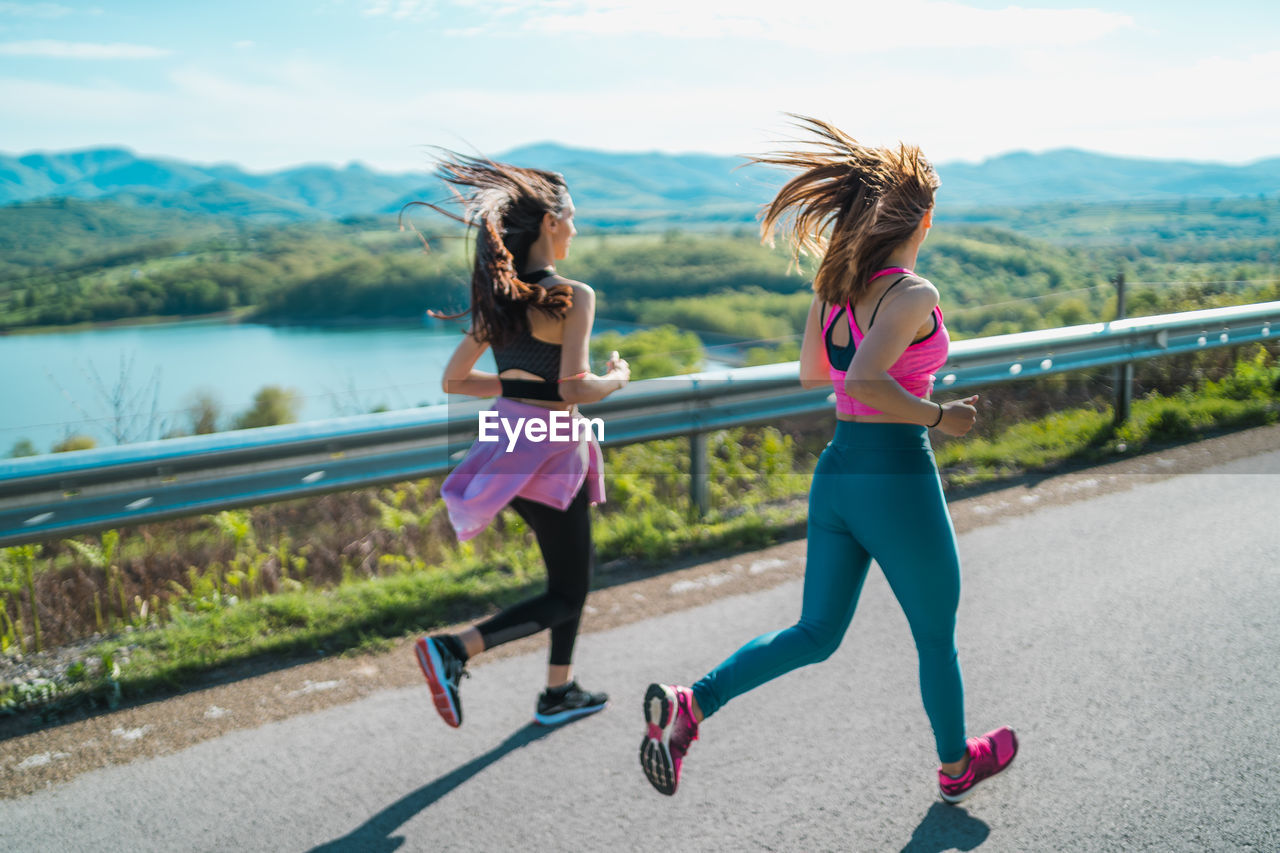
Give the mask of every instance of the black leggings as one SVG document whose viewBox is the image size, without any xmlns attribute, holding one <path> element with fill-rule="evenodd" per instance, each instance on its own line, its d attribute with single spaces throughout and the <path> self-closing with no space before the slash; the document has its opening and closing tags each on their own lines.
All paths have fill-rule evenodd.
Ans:
<svg viewBox="0 0 1280 853">
<path fill-rule="evenodd" d="M 585 484 L 568 507 L 562 511 L 541 503 L 517 497 L 509 504 L 533 530 L 543 556 L 547 573 L 547 592 L 512 606 L 476 626 L 488 649 L 550 628 L 550 665 L 570 665 L 582 610 L 590 587 L 593 559 L 587 488 Z"/>
</svg>

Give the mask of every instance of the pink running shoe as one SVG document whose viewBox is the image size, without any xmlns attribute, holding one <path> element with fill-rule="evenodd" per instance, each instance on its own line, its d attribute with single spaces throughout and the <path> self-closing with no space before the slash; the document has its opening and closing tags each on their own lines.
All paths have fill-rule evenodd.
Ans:
<svg viewBox="0 0 1280 853">
<path fill-rule="evenodd" d="M 951 804 L 959 803 L 970 795 L 979 783 L 1003 771 L 1011 764 L 1018 750 L 1017 737 L 1011 728 L 1004 726 L 981 736 L 967 739 L 967 747 L 970 759 L 966 772 L 960 777 L 954 778 L 938 770 L 939 791 L 943 800 Z"/>
<path fill-rule="evenodd" d="M 698 724 L 692 712 L 692 691 L 686 686 L 655 684 L 649 686 L 644 701 L 647 730 L 640 749 L 640 762 L 646 777 L 659 792 L 669 796 L 675 794 L 679 781 L 683 759 L 691 743 L 698 738 Z"/>
</svg>

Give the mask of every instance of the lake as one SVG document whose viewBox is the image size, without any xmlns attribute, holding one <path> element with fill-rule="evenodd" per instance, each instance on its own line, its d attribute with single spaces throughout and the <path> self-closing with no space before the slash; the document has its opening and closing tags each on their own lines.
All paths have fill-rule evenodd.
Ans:
<svg viewBox="0 0 1280 853">
<path fill-rule="evenodd" d="M 156 325 L 136 325 L 41 334 L 0 336 L 0 458 L 8 456 L 16 441 L 27 438 L 41 453 L 73 433 L 91 436 L 100 447 L 116 443 L 117 434 L 132 442 L 153 439 L 172 431 L 192 431 L 186 411 L 197 391 L 209 391 L 221 404 L 220 427 L 251 406 L 254 393 L 267 384 L 295 389 L 301 398 L 301 420 L 313 420 L 368 412 L 377 408 L 399 409 L 444 402 L 439 375 L 457 342 L 461 327 L 434 329 L 416 325 L 332 327 L 277 326 L 219 321 L 197 321 Z M 490 351 L 476 365 L 483 370 L 495 370 Z M 602 321 L 597 331 L 612 328 Z"/>
</svg>

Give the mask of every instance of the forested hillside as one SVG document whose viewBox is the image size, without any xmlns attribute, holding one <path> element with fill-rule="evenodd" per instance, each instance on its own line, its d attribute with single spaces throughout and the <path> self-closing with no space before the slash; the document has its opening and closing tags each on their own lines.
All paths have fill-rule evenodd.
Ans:
<svg viewBox="0 0 1280 853">
<path fill-rule="evenodd" d="M 254 224 L 240 220 L 141 209 L 102 201 L 60 200 L 0 208 L 0 327 L 49 326 L 153 316 L 188 316 L 235 310 L 263 320 L 282 322 L 419 320 L 426 309 L 455 310 L 465 305 L 469 276 L 464 235 L 457 228 L 427 229 L 432 251 L 424 252 L 415 234 L 397 231 L 393 215 L 288 224 Z M 990 334 L 1105 319 L 1113 312 L 1111 278 L 1123 271 L 1135 285 L 1130 311 L 1150 312 L 1263 297 L 1277 277 L 1280 237 L 1269 227 L 1280 207 L 1274 200 L 1186 201 L 1159 205 L 1061 205 L 976 211 L 941 219 L 921 252 L 920 271 L 940 285 L 950 326 L 960 335 Z M 753 229 L 619 233 L 596 229 L 584 211 L 580 235 L 561 270 L 599 290 L 601 317 L 647 325 L 664 323 L 751 340 L 789 338 L 801 329 L 812 269 L 789 269 L 784 251 L 760 246 Z"/>
<path fill-rule="evenodd" d="M 429 174 L 433 164 L 425 150 L 419 172 L 383 173 L 354 162 L 346 166 L 310 165 L 257 174 L 230 164 L 204 165 L 112 147 L 64 152 L 34 152 L 21 156 L 0 155 L 0 205 L 56 197 L 112 200 L 132 206 L 224 215 L 251 220 L 287 222 L 395 212 L 405 201 L 448 198 L 446 188 Z M 591 214 L 597 227 L 617 229 L 674 226 L 688 229 L 750 222 L 786 176 L 775 170 L 747 165 L 741 156 L 600 151 L 543 143 L 492 154 L 501 160 L 565 173 L 580 209 Z M 981 205 L 1015 207 L 1056 202 L 1088 203 L 1203 198 L 1276 197 L 1280 189 L 1280 157 L 1243 165 L 1125 158 L 1069 149 L 1038 153 L 1014 152 L 976 163 L 938 163 L 944 206 L 954 210 Z"/>
</svg>

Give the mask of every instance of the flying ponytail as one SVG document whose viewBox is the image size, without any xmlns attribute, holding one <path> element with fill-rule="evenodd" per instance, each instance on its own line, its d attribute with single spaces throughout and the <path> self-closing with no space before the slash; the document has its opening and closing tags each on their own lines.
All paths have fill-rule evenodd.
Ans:
<svg viewBox="0 0 1280 853">
<path fill-rule="evenodd" d="M 561 319 L 572 305 L 572 288 L 562 284 L 547 288 L 518 278 L 539 235 L 545 213 L 559 214 L 568 203 L 567 185 L 562 175 L 444 151 L 437 168 L 437 176 L 452 185 L 456 201 L 465 211 L 461 216 L 428 202 L 410 202 L 401 210 L 401 223 L 406 208 L 420 204 L 477 230 L 469 310 L 453 315 L 435 314 L 448 320 L 472 314 L 472 335 L 478 340 L 500 348 L 528 330 L 527 308 Z"/>
<path fill-rule="evenodd" d="M 918 147 L 901 143 L 896 149 L 867 147 L 827 122 L 793 114 L 799 126 L 815 136 L 797 143 L 809 147 L 748 158 L 751 162 L 800 170 L 800 174 L 787 182 L 761 213 L 762 240 L 771 241 L 775 230 L 789 231 L 794 263 L 805 253 L 822 258 L 813 285 L 816 295 L 830 305 L 858 300 L 868 285 L 871 274 L 882 268 L 894 248 L 909 237 L 932 205 L 935 192 L 940 184 L 937 174 Z"/>
</svg>

